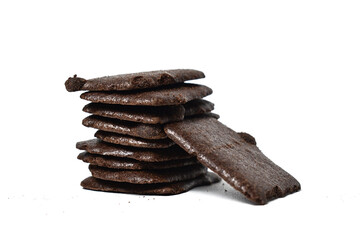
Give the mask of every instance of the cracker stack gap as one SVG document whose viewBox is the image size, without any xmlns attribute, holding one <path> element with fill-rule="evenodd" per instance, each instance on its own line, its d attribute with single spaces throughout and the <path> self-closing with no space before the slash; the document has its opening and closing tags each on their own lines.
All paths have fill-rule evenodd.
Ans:
<svg viewBox="0 0 360 240">
<path fill-rule="evenodd" d="M 177 121 L 181 121 L 186 117 L 210 113 L 214 108 L 214 104 L 201 98 L 213 93 L 210 88 L 201 85 L 182 83 L 186 81 L 205 77 L 202 72 L 194 70 L 169 70 L 120 75 L 87 80 L 75 76 L 67 80 L 65 84 L 68 91 L 91 90 L 82 94 L 81 98 L 91 102 L 84 107 L 83 111 L 92 114 L 83 120 L 83 126 L 97 129 L 95 135 L 96 139 L 78 142 L 75 147 L 85 151 L 79 154 L 78 159 L 88 163 L 92 176 L 82 181 L 81 185 L 87 189 L 127 193 L 168 195 L 181 193 L 189 190 L 194 187 L 214 183 L 220 180 L 218 176 L 207 171 L 207 167 L 199 163 L 195 157 L 187 153 L 168 138 L 164 131 L 164 124 Z M 219 117 L 211 113 L 211 117 Z"/>
<path fill-rule="evenodd" d="M 97 129 L 94 139 L 77 143 L 76 147 L 84 152 L 79 154 L 78 159 L 90 163 L 89 168 L 92 175 L 80 184 L 85 188 L 95 190 L 127 193 L 168 195 L 182 193 L 194 187 L 219 182 L 218 175 L 254 203 L 265 204 L 269 201 L 300 190 L 300 184 L 296 179 L 265 156 L 256 145 L 255 139 L 247 133 L 236 133 L 217 120 L 219 116 L 211 112 L 214 108 L 214 104 L 201 98 L 213 93 L 211 89 L 203 85 L 184 83 L 186 81 L 205 77 L 201 71 L 186 69 L 157 71 L 118 75 L 87 80 L 74 76 L 65 82 L 66 89 L 70 91 L 89 90 L 80 97 L 91 102 L 84 107 L 83 111 L 92 114 L 83 120 L 83 125 Z M 207 167 L 216 173 L 208 172 Z"/>
</svg>

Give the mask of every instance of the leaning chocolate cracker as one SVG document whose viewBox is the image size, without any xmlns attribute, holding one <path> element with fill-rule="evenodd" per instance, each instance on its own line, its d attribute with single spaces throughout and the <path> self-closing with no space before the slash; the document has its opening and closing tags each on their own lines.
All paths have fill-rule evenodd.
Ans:
<svg viewBox="0 0 360 240">
<path fill-rule="evenodd" d="M 215 119 L 210 117 L 202 116 L 190 118 L 180 122 L 170 123 L 165 126 L 165 130 L 168 136 L 190 154 L 196 155 L 199 161 L 204 165 L 211 169 L 236 189 L 243 193 L 249 200 L 259 204 L 265 204 L 270 200 L 287 195 L 300 190 L 300 185 L 298 181 L 288 173 L 282 169 L 265 156 L 254 143 L 254 139 L 249 134 L 241 136 Z"/>
<path fill-rule="evenodd" d="M 173 160 L 162 162 L 148 162 L 140 161 L 128 158 L 123 158 L 111 156 L 107 156 L 94 154 L 91 154 L 87 152 L 83 152 L 79 154 L 77 158 L 85 162 L 102 167 L 117 169 L 135 170 L 154 169 L 166 169 L 171 168 L 188 166 L 196 164 L 200 164 L 195 157 L 190 158 L 186 159 L 181 159 Z"/>
<path fill-rule="evenodd" d="M 148 124 L 132 122 L 115 119 L 107 118 L 99 116 L 91 115 L 82 120 L 82 124 L 85 126 L 94 128 L 108 132 L 112 132 L 122 134 L 143 138 L 148 139 L 166 139 L 167 137 L 163 129 L 162 125 L 156 124 Z"/>
<path fill-rule="evenodd" d="M 148 184 L 139 184 L 123 183 L 103 180 L 92 177 L 87 178 L 81 182 L 81 186 L 86 189 L 101 191 L 112 192 L 126 193 L 146 195 L 173 195 L 182 193 L 187 191 L 195 187 L 205 185 L 209 185 L 220 181 L 220 178 L 214 174 L 209 172 L 204 175 L 202 175 L 196 178 L 184 181 L 170 183 Z"/>
<path fill-rule="evenodd" d="M 200 164 L 195 165 L 176 168 L 165 169 L 147 170 L 121 170 L 101 167 L 94 165 L 89 164 L 89 169 L 93 177 L 100 179 L 111 181 L 132 183 L 135 184 L 143 184 L 164 183 L 182 181 L 195 178 L 201 175 L 203 175 L 207 172 L 207 168 Z"/>
<path fill-rule="evenodd" d="M 99 130 L 95 133 L 95 137 L 96 137 L 106 142 L 126 146 L 136 147 L 147 148 L 167 148 L 174 145 L 175 143 L 171 140 L 169 138 L 163 139 L 147 139 L 125 135 L 119 134 L 117 133 L 107 132 Z"/>
<path fill-rule="evenodd" d="M 86 151 L 90 153 L 95 154 L 110 156 L 132 158 L 140 161 L 151 162 L 160 162 L 173 160 L 180 159 L 185 159 L 193 157 L 186 153 L 183 149 L 176 145 L 168 148 L 162 149 L 153 149 L 139 148 L 117 145 L 104 142 L 98 139 L 93 139 L 91 140 L 83 141 L 76 143 L 76 148 Z"/>
<path fill-rule="evenodd" d="M 201 85 L 193 84 L 189 84 L 183 83 L 154 89 L 150 89 L 134 91 L 118 92 L 107 92 L 103 91 L 93 92 L 95 91 L 86 92 L 80 95 L 81 98 L 92 102 L 101 103 L 112 104 L 129 105 L 152 106 L 156 106 L 175 105 L 184 104 L 192 100 L 202 98 L 212 93 L 212 89 L 208 87 Z"/>
<path fill-rule="evenodd" d="M 205 77 L 204 73 L 200 71 L 189 69 L 176 69 L 174 70 L 161 70 L 157 71 L 143 72 L 128 74 L 122 74 L 118 75 L 101 77 L 87 80 L 76 76 L 69 78 L 65 83 L 66 89 L 70 92 L 82 90 L 103 91 L 118 91 L 138 89 L 152 88 L 167 85 L 179 83 L 189 80 L 199 79 Z"/>
<path fill-rule="evenodd" d="M 184 120 L 184 116 L 189 116 L 211 112 L 214 108 L 214 104 L 208 101 L 201 99 L 196 99 L 189 102 L 184 105 L 162 106 L 130 106 L 114 104 L 92 103 L 87 104 L 83 109 L 83 111 L 96 115 L 111 118 L 115 118 L 121 120 L 136 122 L 140 122 L 148 124 L 163 124 L 169 122 Z"/>
</svg>

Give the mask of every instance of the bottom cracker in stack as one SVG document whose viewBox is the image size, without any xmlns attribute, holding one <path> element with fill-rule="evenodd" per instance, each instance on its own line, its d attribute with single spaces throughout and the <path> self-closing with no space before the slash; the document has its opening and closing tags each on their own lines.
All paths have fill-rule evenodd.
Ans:
<svg viewBox="0 0 360 240">
<path fill-rule="evenodd" d="M 81 184 L 84 188 L 92 190 L 105 191 L 112 192 L 129 193 L 136 194 L 159 195 L 173 195 L 185 192 L 195 187 L 204 185 L 208 185 L 220 181 L 219 177 L 212 173 L 208 171 L 206 174 L 190 180 L 175 182 L 168 183 L 150 184 L 133 184 L 117 182 L 101 180 L 94 177 L 89 177 L 82 181 Z"/>
</svg>

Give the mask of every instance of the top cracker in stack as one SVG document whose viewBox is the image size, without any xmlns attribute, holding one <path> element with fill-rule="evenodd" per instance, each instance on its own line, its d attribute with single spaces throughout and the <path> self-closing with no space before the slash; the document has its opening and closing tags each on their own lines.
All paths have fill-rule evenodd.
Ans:
<svg viewBox="0 0 360 240">
<path fill-rule="evenodd" d="M 68 91 L 91 90 L 81 94 L 81 98 L 92 102 L 83 107 L 83 111 L 93 114 L 83 119 L 83 125 L 94 128 L 99 130 L 95 134 L 96 139 L 78 142 L 77 149 L 86 150 L 77 157 L 88 163 L 92 176 L 81 182 L 84 188 L 96 190 L 146 194 L 177 194 L 188 190 L 193 187 L 219 181 L 218 176 L 207 172 L 207 168 L 201 164 L 192 156 L 187 153 L 166 136 L 163 124 L 183 120 L 185 117 L 210 113 L 215 105 L 205 100 L 200 99 L 212 93 L 210 88 L 200 85 L 182 83 L 185 81 L 205 77 L 202 72 L 194 70 L 169 70 L 120 75 L 87 80 L 75 76 L 67 80 L 65 84 Z M 212 113 L 211 117 L 218 117 Z"/>
<path fill-rule="evenodd" d="M 210 88 L 200 85 L 183 83 L 186 81 L 205 77 L 202 72 L 194 70 L 170 70 L 120 75 L 87 80 L 75 76 L 67 80 L 65 84 L 68 91 L 89 90 L 81 95 L 81 98 L 92 102 L 84 107 L 84 111 L 94 114 L 84 119 L 83 124 L 100 130 L 95 135 L 98 139 L 78 143 L 76 147 L 88 151 L 80 154 L 78 158 L 90 163 L 90 170 L 93 176 L 83 181 L 82 186 L 89 189 L 147 194 L 173 194 L 186 191 L 195 186 L 216 182 L 220 179 L 214 174 L 207 172 L 208 167 L 251 201 L 258 204 L 265 204 L 269 201 L 299 191 L 301 187 L 296 179 L 265 156 L 256 145 L 255 139 L 247 133 L 237 133 L 217 120 L 218 116 L 211 113 L 214 105 L 202 99 L 213 92 Z"/>
</svg>

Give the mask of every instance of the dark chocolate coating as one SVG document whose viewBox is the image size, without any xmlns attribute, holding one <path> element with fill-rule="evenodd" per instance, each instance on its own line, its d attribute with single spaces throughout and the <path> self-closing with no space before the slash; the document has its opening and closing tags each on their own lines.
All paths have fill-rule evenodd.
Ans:
<svg viewBox="0 0 360 240">
<path fill-rule="evenodd" d="M 182 149 L 179 146 L 175 145 L 171 147 L 163 149 L 153 149 L 139 148 L 117 145 L 109 143 L 104 142 L 98 139 L 93 139 L 91 140 L 83 141 L 76 143 L 76 148 L 86 151 L 90 153 L 108 156 L 123 157 L 135 159 L 140 161 L 151 162 L 160 162 L 173 160 L 180 159 L 185 159 L 193 157 L 188 154 Z"/>
<path fill-rule="evenodd" d="M 112 104 L 129 105 L 152 106 L 156 106 L 175 105 L 184 104 L 192 100 L 202 98 L 212 93 L 212 89 L 208 87 L 201 85 L 193 84 L 189 84 L 183 83 L 154 89 L 140 90 L 136 91 L 118 92 L 107 92 L 103 91 L 95 92 L 93 91 L 82 93 L 80 97 L 83 99 L 93 102 L 100 103 Z"/>
<path fill-rule="evenodd" d="M 209 185 L 220 181 L 220 178 L 214 174 L 209 172 L 204 175 L 202 175 L 196 178 L 184 181 L 169 183 L 147 184 L 139 184 L 123 183 L 103 180 L 92 177 L 87 178 L 81 182 L 81 186 L 86 189 L 101 191 L 111 192 L 126 193 L 146 195 L 173 195 L 182 193 L 187 191 L 195 187 L 205 185 Z"/>
<path fill-rule="evenodd" d="M 196 99 L 189 102 L 184 105 L 162 106 L 130 106 L 114 104 L 92 103 L 87 104 L 83 109 L 83 111 L 96 115 L 111 118 L 128 121 L 136 122 L 140 122 L 148 124 L 163 124 L 169 122 L 184 120 L 184 116 L 189 116 L 211 112 L 214 108 L 214 104 L 208 101 L 201 99 Z"/>
<path fill-rule="evenodd" d="M 180 83 L 189 80 L 199 79 L 205 77 L 204 73 L 200 71 L 189 69 L 177 69 L 173 70 L 165 70 L 124 74 L 103 77 L 86 80 L 82 78 L 78 78 L 77 76 L 71 77 L 65 82 L 66 89 L 70 92 L 82 90 L 101 91 L 118 91 L 138 89 L 142 89 L 151 88 L 173 84 Z"/>
<path fill-rule="evenodd" d="M 163 139 L 146 139 L 132 136 L 119 134 L 117 133 L 107 132 L 99 130 L 95 133 L 95 137 L 96 137 L 106 142 L 126 146 L 128 146 L 146 148 L 167 148 L 174 145 L 175 143 L 171 140 L 169 138 Z"/>
<path fill-rule="evenodd" d="M 107 118 L 99 116 L 91 115 L 82 120 L 82 124 L 85 126 L 90 127 L 108 132 L 112 132 L 127 135 L 138 137 L 146 139 L 166 139 L 167 137 L 163 129 L 163 126 L 158 124 L 148 124 L 132 122 L 115 119 Z"/>
<path fill-rule="evenodd" d="M 77 158 L 85 162 L 102 167 L 117 169 L 137 170 L 152 169 L 164 169 L 178 167 L 188 166 L 196 164 L 200 164 L 195 157 L 184 159 L 173 160 L 162 162 L 145 162 L 132 159 L 128 158 L 123 158 L 111 156 L 107 156 L 94 154 L 91 154 L 87 152 L 81 152 Z"/>
<path fill-rule="evenodd" d="M 262 153 L 255 144 L 255 140 L 250 135 L 243 138 L 244 134 L 239 134 L 224 125 L 214 118 L 203 116 L 190 118 L 180 122 L 170 123 L 165 125 L 165 131 L 169 137 L 190 154 L 195 155 L 201 163 L 211 169 L 236 189 L 243 193 L 247 198 L 256 203 L 261 204 L 265 204 L 270 200 L 287 195 L 300 190 L 300 183 L 288 173 L 274 163 Z"/>
<path fill-rule="evenodd" d="M 200 164 L 176 168 L 165 169 L 147 170 L 123 170 L 107 168 L 101 167 L 94 165 L 89 164 L 89 169 L 93 177 L 100 179 L 111 181 L 132 183 L 135 184 L 143 184 L 164 183 L 182 181 L 195 178 L 201 175 L 203 175 L 207 172 L 207 168 Z"/>
</svg>

